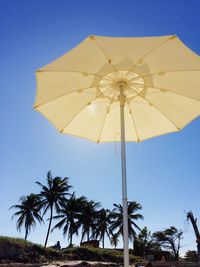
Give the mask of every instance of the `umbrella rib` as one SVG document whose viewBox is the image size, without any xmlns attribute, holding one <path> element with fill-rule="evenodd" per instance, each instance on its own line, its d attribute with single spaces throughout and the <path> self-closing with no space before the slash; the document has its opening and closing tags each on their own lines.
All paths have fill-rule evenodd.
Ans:
<svg viewBox="0 0 200 267">
<path fill-rule="evenodd" d="M 170 37 L 163 41 L 159 44 L 154 47 L 147 52 L 138 60 L 137 60 L 136 64 L 142 59 L 153 51 L 155 50 L 166 43 L 170 40 L 174 39 L 175 38 L 177 37 L 173 35 L 171 36 Z"/>
<path fill-rule="evenodd" d="M 129 108 L 132 120 L 134 128 L 136 133 L 138 143 L 140 141 L 139 136 L 139 135 L 136 125 L 135 120 L 133 116 L 132 109 L 131 111 L 130 103 L 128 103 Z"/>
<path fill-rule="evenodd" d="M 190 70 L 186 69 L 182 70 L 180 69 L 176 69 L 178 70 L 171 70 L 161 71 L 157 72 L 159 76 L 160 74 L 161 76 L 165 74 L 166 73 L 181 72 L 196 72 L 196 71 L 200 72 L 200 69 L 188 69 Z"/>
<path fill-rule="evenodd" d="M 136 77 L 131 79 L 130 81 L 134 81 L 139 79 L 144 78 L 149 76 L 158 75 L 158 72 L 154 72 L 156 73 L 151 73 L 139 76 Z"/>
<path fill-rule="evenodd" d="M 34 107 L 35 109 L 43 105 L 47 104 L 56 100 L 58 100 L 58 99 L 63 97 L 74 93 L 79 93 L 77 92 L 82 91 L 93 88 L 97 89 L 97 86 L 90 86 L 92 87 L 87 87 L 80 89 L 76 89 L 78 90 L 68 93 L 66 93 L 57 97 L 55 97 L 55 98 L 44 102 L 38 105 L 35 105 Z"/>
<path fill-rule="evenodd" d="M 89 75 L 93 76 L 96 76 L 100 78 L 104 77 L 104 76 L 94 73 L 92 73 L 84 71 L 68 70 L 52 70 L 54 69 L 48 70 L 39 70 L 41 69 L 37 70 L 37 73 L 42 72 L 59 72 L 74 73 L 78 73 L 83 75 L 84 76 L 91 76 Z"/>
<path fill-rule="evenodd" d="M 146 56 L 152 52 L 154 50 L 158 48 L 167 42 L 171 39 L 175 37 L 176 36 L 170 36 L 170 37 L 163 41 L 157 45 L 153 47 L 141 57 L 137 60 L 129 70 L 126 75 L 126 78 L 128 74 L 132 71 L 133 71 L 134 67 Z"/>
<path fill-rule="evenodd" d="M 105 124 L 106 119 L 109 113 L 109 110 L 111 106 L 113 103 L 110 103 L 108 107 L 106 107 L 106 114 L 105 114 L 101 129 L 100 130 L 99 136 L 97 142 L 98 144 L 100 141 L 100 139 L 102 134 L 103 128 Z"/>
<path fill-rule="evenodd" d="M 101 51 L 104 55 L 108 61 L 108 62 L 112 67 L 114 71 L 118 71 L 112 63 L 112 61 L 103 48 L 99 43 L 99 41 L 98 43 L 95 37 L 94 40 L 94 41 L 97 46 Z"/>
<path fill-rule="evenodd" d="M 144 84 L 143 83 L 131 82 L 131 85 L 139 85 L 144 86 Z M 129 80 L 130 81 L 133 79 Z"/>
<path fill-rule="evenodd" d="M 110 91 L 111 94 L 113 90 L 112 87 L 107 88 L 104 92 L 103 90 L 102 93 L 103 94 L 105 94 L 106 91 L 107 95 Z M 114 97 L 114 94 L 113 95 Z"/>
<path fill-rule="evenodd" d="M 109 81 L 112 81 L 112 78 L 108 77 L 107 75 L 105 76 L 93 73 L 90 73 L 82 71 L 77 71 L 73 70 L 69 71 L 65 70 L 39 70 L 36 72 L 58 72 L 73 73 L 78 73 L 83 75 L 84 76 L 88 76 L 92 75 L 90 76 L 95 76 L 101 79 L 103 79 L 101 78 L 105 79 Z"/>
<path fill-rule="evenodd" d="M 90 105 L 96 105 L 104 103 L 108 103 L 108 98 L 107 101 L 96 102 L 94 103 L 90 103 Z M 95 99 L 96 101 L 96 98 Z"/>
<path fill-rule="evenodd" d="M 133 88 L 130 88 L 130 90 L 138 94 L 140 93 L 140 92 Z"/>
<path fill-rule="evenodd" d="M 171 93 L 179 95 L 193 100 L 196 101 L 200 102 L 200 100 L 193 97 L 188 96 L 177 92 L 175 92 L 170 89 L 158 87 L 145 85 L 144 87 L 146 88 L 150 88 L 159 89 L 160 91 L 164 90 L 162 91 L 167 91 Z M 153 93 L 157 93 L 159 92 L 155 92 Z"/>
<path fill-rule="evenodd" d="M 180 128 L 180 127 L 175 124 L 171 119 L 172 118 L 170 118 L 161 110 L 150 101 L 145 98 L 142 98 L 147 102 L 148 102 L 150 106 L 152 106 L 164 116 L 175 128 L 176 126 L 176 128 L 179 132 Z"/>
<path fill-rule="evenodd" d="M 63 133 L 65 129 L 76 117 L 77 116 L 78 116 L 83 109 L 94 100 L 96 99 L 96 97 L 94 98 L 89 102 L 88 102 L 80 109 L 79 110 L 70 120 L 63 128 L 63 129 L 60 130 L 60 133 Z"/>
<path fill-rule="evenodd" d="M 134 80 L 132 81 L 136 80 L 150 76 L 157 75 L 163 76 L 167 73 L 180 72 L 196 72 L 196 71 L 200 72 L 200 69 L 195 69 L 193 70 L 171 70 L 171 71 L 169 70 L 156 72 L 143 75 L 141 75 L 131 79 L 131 81 Z"/>
</svg>

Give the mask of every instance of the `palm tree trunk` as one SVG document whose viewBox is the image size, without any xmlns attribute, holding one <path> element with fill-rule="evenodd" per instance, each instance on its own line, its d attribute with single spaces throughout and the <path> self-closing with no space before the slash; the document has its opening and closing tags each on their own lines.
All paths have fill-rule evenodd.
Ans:
<svg viewBox="0 0 200 267">
<path fill-rule="evenodd" d="M 82 231 L 81 242 L 82 244 L 83 238 L 83 233 Z"/>
<path fill-rule="evenodd" d="M 72 238 L 73 234 L 71 232 L 70 234 L 70 247 L 72 247 Z"/>
<path fill-rule="evenodd" d="M 104 243 L 105 235 L 103 233 L 103 236 L 102 243 L 104 249 Z"/>
<path fill-rule="evenodd" d="M 136 247 L 136 234 L 133 234 L 133 250 L 135 253 Z"/>
<path fill-rule="evenodd" d="M 44 247 L 46 248 L 47 243 L 50 231 L 51 227 L 52 220 L 53 214 L 53 206 L 51 206 L 50 213 L 49 224 L 46 238 Z"/>
<path fill-rule="evenodd" d="M 28 232 L 28 227 L 26 227 L 25 234 L 25 242 L 27 240 Z"/>
<path fill-rule="evenodd" d="M 89 231 L 88 229 L 87 236 L 87 241 L 89 241 Z"/>
</svg>

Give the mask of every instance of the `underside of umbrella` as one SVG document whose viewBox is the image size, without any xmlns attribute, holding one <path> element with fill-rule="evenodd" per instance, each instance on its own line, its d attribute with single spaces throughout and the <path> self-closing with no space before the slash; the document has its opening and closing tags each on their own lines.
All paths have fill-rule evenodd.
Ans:
<svg viewBox="0 0 200 267">
<path fill-rule="evenodd" d="M 178 37 L 174 36 L 130 38 L 121 38 L 90 36 L 69 52 L 37 71 L 37 94 L 34 107 L 52 122 L 60 132 L 74 135 L 86 138 L 96 142 L 120 141 L 120 128 L 119 83 L 123 81 L 125 100 L 124 114 L 126 123 L 125 128 L 125 141 L 140 141 L 162 134 L 178 131 L 200 114 L 200 58 L 182 43 Z"/>
</svg>

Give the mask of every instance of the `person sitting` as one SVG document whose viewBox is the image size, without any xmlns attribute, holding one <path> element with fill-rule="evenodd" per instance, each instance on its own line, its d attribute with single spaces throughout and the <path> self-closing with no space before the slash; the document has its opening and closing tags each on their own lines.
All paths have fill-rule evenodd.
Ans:
<svg viewBox="0 0 200 267">
<path fill-rule="evenodd" d="M 55 246 L 56 249 L 60 250 L 61 248 L 60 241 L 57 241 L 56 245 Z"/>
</svg>

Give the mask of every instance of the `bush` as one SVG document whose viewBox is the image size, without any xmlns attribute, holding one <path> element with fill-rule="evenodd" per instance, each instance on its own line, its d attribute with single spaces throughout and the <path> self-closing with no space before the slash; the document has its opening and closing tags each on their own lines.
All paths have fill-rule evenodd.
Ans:
<svg viewBox="0 0 200 267">
<path fill-rule="evenodd" d="M 197 252 L 192 250 L 188 250 L 185 254 L 184 258 L 185 258 L 186 261 L 194 262 L 198 262 L 198 256 Z"/>
<path fill-rule="evenodd" d="M 0 237 L 0 263 L 10 262 L 29 263 L 41 263 L 58 260 L 59 261 L 69 260 L 92 261 L 110 262 L 117 263 L 123 263 L 123 251 L 121 250 L 110 249 L 78 247 L 72 247 L 60 250 L 59 251 L 52 248 L 45 248 L 39 245 L 20 239 L 16 238 L 4 237 Z M 142 261 L 140 257 L 137 257 L 130 254 L 130 259 L 131 263 L 136 262 L 140 262 Z"/>
<path fill-rule="evenodd" d="M 1 235 L 0 240 L 0 262 L 13 262 L 34 263 L 41 263 L 53 260 L 61 260 L 63 255 L 59 252 L 52 249 L 46 249 L 39 245 L 17 238 L 3 237 Z"/>
</svg>

